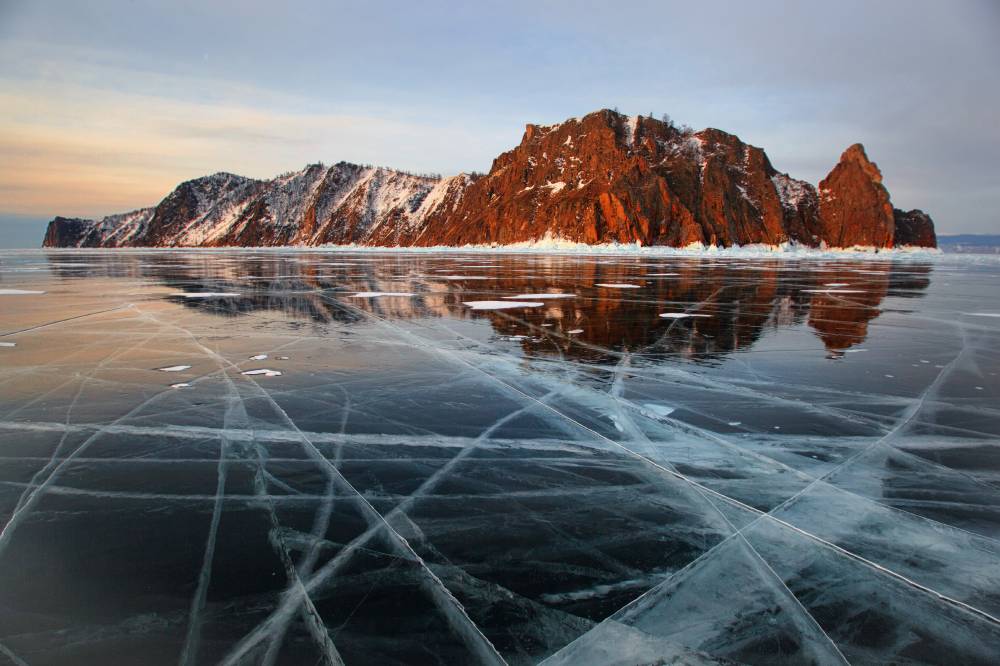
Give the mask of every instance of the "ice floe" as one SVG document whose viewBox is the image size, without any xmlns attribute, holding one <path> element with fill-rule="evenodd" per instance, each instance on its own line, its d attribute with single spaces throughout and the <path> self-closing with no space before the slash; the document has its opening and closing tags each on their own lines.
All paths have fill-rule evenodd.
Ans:
<svg viewBox="0 0 1000 666">
<path fill-rule="evenodd" d="M 281 376 L 282 372 L 277 370 L 269 369 L 254 369 L 241 372 L 242 375 L 255 376 L 266 376 L 268 377 Z"/>
<path fill-rule="evenodd" d="M 229 292 L 176 292 L 171 295 L 191 299 L 225 298 L 230 297 L 240 297 L 241 293 Z"/>
<path fill-rule="evenodd" d="M 543 302 L 521 301 L 502 301 L 479 300 L 475 301 L 467 301 L 462 303 L 474 310 L 494 310 L 511 309 L 525 307 L 531 308 L 544 306 Z"/>
<path fill-rule="evenodd" d="M 669 312 L 665 313 L 660 313 L 658 316 L 662 318 L 671 319 L 679 319 L 693 317 L 697 317 L 704 318 L 711 317 L 711 315 L 705 314 L 690 313 L 678 312 Z"/>
<path fill-rule="evenodd" d="M 577 295 L 566 293 L 528 293 L 526 294 L 520 294 L 512 296 L 504 296 L 503 298 L 508 300 L 541 299 L 552 299 L 573 298 Z"/>
<path fill-rule="evenodd" d="M 410 292 L 359 292 L 352 295 L 353 298 L 367 298 L 390 297 L 411 297 L 417 294 Z"/>
</svg>

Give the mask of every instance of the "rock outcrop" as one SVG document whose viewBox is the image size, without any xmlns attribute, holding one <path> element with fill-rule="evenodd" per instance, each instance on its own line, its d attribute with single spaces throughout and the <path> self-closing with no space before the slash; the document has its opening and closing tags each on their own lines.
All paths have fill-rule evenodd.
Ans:
<svg viewBox="0 0 1000 666">
<path fill-rule="evenodd" d="M 819 183 L 821 237 L 832 247 L 867 246 L 882 248 L 893 248 L 895 226 L 892 207 L 888 192 L 882 184 L 882 175 L 876 164 L 869 160 L 862 144 L 854 144 L 843 153 L 839 162 L 827 177 Z"/>
<path fill-rule="evenodd" d="M 895 227 L 895 244 L 901 246 L 926 247 L 937 247 L 937 241 L 932 220 L 927 214 L 917 208 L 906 212 L 895 208 L 893 212 Z"/>
<path fill-rule="evenodd" d="M 794 242 L 812 246 L 889 248 L 896 244 L 935 245 L 933 223 L 920 211 L 894 213 L 880 173 L 859 144 L 850 147 L 819 189 L 775 170 L 764 151 L 716 128 L 693 132 L 653 118 L 604 110 L 551 126 L 527 125 L 520 145 L 496 158 L 488 174 L 436 178 L 341 162 L 329 168 L 319 163 L 266 182 L 223 173 L 183 183 L 156 207 L 94 221 L 56 217 L 49 225 L 45 246 L 257 246 L 351 244 L 382 246 L 505 244 L 553 239 L 592 244 L 612 242 L 675 246 L 696 244 L 724 246 Z"/>
</svg>

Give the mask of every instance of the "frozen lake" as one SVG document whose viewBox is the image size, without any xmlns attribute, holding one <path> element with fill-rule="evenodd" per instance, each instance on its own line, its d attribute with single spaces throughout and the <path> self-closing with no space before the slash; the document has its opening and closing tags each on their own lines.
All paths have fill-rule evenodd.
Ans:
<svg viewBox="0 0 1000 666">
<path fill-rule="evenodd" d="M 1000 643 L 1000 259 L 987 257 L 774 259 L 281 251 L 0 252 L 0 634 L 0 663 L 29 664 L 729 664 L 998 663 Z"/>
</svg>

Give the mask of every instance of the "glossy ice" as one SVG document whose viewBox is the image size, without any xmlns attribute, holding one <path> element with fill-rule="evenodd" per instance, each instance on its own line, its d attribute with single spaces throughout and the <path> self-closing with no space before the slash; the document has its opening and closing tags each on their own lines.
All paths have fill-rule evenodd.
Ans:
<svg viewBox="0 0 1000 666">
<path fill-rule="evenodd" d="M 7 253 L 0 259 L 0 652 L 0 662 L 54 664 L 733 663 L 996 663 L 1000 644 L 1000 262 L 983 258 L 904 260 L 765 259 L 246 251 Z"/>
</svg>

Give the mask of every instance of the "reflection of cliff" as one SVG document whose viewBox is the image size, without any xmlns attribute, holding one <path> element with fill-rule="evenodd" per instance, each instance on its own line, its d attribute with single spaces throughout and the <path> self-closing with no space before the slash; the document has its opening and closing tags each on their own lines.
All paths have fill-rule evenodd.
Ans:
<svg viewBox="0 0 1000 666">
<path fill-rule="evenodd" d="M 859 284 L 857 270 L 826 273 L 823 290 L 813 294 L 810 303 L 808 323 L 816 332 L 828 350 L 835 353 L 863 342 L 868 334 L 868 324 L 880 314 L 879 306 L 887 295 L 906 297 L 924 290 L 929 284 L 929 266 L 918 266 L 892 272 L 861 274 L 868 279 Z"/>
<path fill-rule="evenodd" d="M 239 297 L 204 300 L 170 297 L 186 306 L 221 315 L 235 316 L 256 311 L 280 311 L 292 318 L 321 323 L 365 321 L 365 312 L 387 319 L 446 318 L 488 320 L 497 335 L 516 336 L 526 353 L 599 361 L 624 350 L 652 358 L 665 355 L 698 358 L 750 348 L 765 331 L 807 323 L 833 354 L 863 342 L 886 297 L 918 296 L 929 284 L 930 267 L 885 263 L 798 265 L 782 261 L 735 262 L 704 259 L 651 262 L 640 258 L 614 260 L 502 256 L 487 257 L 393 256 L 346 257 L 325 255 L 224 256 L 190 255 L 88 256 L 86 268 L 56 255 L 49 258 L 54 271 L 61 274 L 147 279 L 178 292 L 207 291 L 240 293 Z M 546 292 L 573 293 L 575 298 L 544 300 L 544 307 L 497 311 L 471 311 L 462 301 L 499 299 L 504 296 Z M 414 293 L 414 297 L 351 298 L 358 291 Z M 596 286 L 619 283 L 642 285 L 640 289 L 616 289 Z M 674 319 L 660 318 L 661 312 L 709 316 Z"/>
</svg>

